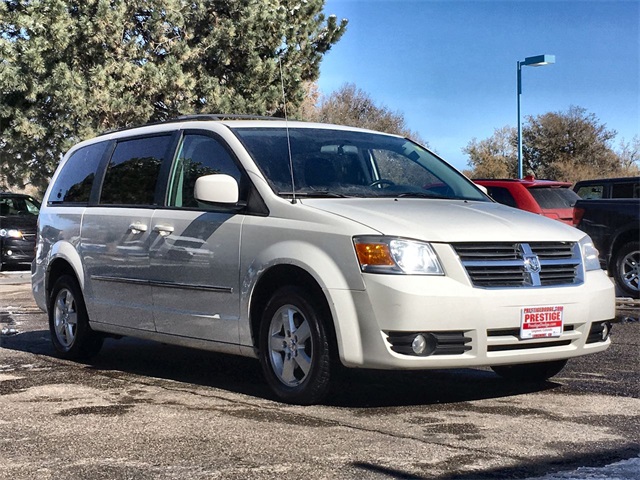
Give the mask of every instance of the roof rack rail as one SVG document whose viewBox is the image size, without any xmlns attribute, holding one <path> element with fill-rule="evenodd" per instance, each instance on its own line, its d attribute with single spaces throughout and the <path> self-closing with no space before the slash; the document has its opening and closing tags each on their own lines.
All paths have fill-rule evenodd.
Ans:
<svg viewBox="0 0 640 480">
<path fill-rule="evenodd" d="M 190 115 L 177 116 L 176 118 L 167 120 L 166 122 L 189 120 L 216 121 L 229 120 L 281 120 L 284 118 L 269 116 L 265 116 L 245 114 L 194 114 Z"/>
<path fill-rule="evenodd" d="M 183 115 L 164 120 L 151 122 L 144 124 L 124 127 L 108 130 L 97 136 L 101 136 L 137 128 L 141 127 L 175 123 L 192 120 L 197 121 L 213 121 L 236 120 L 284 120 L 280 117 L 240 114 L 215 114 L 197 114 Z"/>
</svg>

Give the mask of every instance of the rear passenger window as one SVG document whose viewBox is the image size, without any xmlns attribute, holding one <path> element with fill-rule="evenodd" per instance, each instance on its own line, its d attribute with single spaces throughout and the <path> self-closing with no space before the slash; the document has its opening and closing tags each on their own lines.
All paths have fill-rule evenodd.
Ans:
<svg viewBox="0 0 640 480">
<path fill-rule="evenodd" d="M 90 198 L 90 194 L 98 167 L 108 145 L 108 142 L 100 142 L 77 150 L 68 159 L 52 187 L 49 197 L 49 203 L 87 203 Z"/>
<path fill-rule="evenodd" d="M 156 136 L 118 142 L 106 172 L 100 199 L 100 204 L 125 205 L 154 205 L 156 187 L 162 162 L 171 144 L 171 136 Z"/>
<path fill-rule="evenodd" d="M 584 199 L 601 199 L 603 196 L 604 189 L 603 185 L 589 185 L 580 187 L 577 191 L 578 196 Z"/>
</svg>

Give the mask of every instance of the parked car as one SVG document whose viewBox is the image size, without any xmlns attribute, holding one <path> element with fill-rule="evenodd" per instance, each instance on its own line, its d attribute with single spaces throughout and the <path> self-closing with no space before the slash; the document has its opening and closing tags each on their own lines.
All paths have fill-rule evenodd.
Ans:
<svg viewBox="0 0 640 480">
<path fill-rule="evenodd" d="M 503 377 L 537 382 L 557 374 L 571 357 L 604 351 L 610 345 L 609 328 L 615 313 L 614 285 L 600 267 L 590 238 L 578 229 L 493 202 L 470 181 L 430 151 L 402 137 L 343 126 L 204 115 L 110 133 L 76 145 L 63 158 L 46 192 L 39 220 L 37 257 L 33 264 L 32 287 L 37 304 L 48 313 L 52 342 L 59 355 L 66 358 L 87 358 L 98 353 L 105 335 L 126 335 L 259 358 L 268 384 L 280 400 L 303 404 L 318 402 L 326 395 L 335 366 L 404 370 L 490 366 Z"/>
<path fill-rule="evenodd" d="M 618 198 L 612 199 L 578 200 L 574 208 L 574 225 L 589 234 L 599 252 L 600 263 L 610 274 L 619 288 L 626 295 L 640 299 L 640 198 Z"/>
<path fill-rule="evenodd" d="M 640 177 L 634 177 L 609 178 L 601 179 L 596 179 L 580 181 L 575 184 L 573 189 L 580 198 L 587 199 L 606 199 L 629 198 L 640 198 Z"/>
<path fill-rule="evenodd" d="M 473 179 L 474 182 L 485 187 L 492 198 L 499 203 L 548 217 L 570 225 L 572 222 L 573 206 L 579 196 L 571 190 L 572 183 L 548 180 L 539 180 L 530 175 L 522 179 Z"/>
<path fill-rule="evenodd" d="M 0 192 L 0 271 L 5 265 L 28 264 L 33 260 L 35 252 L 36 236 L 36 226 L 39 209 L 39 203 L 30 196 L 16 193 Z"/>
</svg>

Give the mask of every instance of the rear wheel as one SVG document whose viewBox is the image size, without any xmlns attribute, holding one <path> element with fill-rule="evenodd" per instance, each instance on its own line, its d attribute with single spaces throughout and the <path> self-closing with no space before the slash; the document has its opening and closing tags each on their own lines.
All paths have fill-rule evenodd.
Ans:
<svg viewBox="0 0 640 480">
<path fill-rule="evenodd" d="M 640 298 L 640 242 L 628 242 L 619 249 L 616 255 L 613 272 L 614 279 L 619 288 L 624 291 L 625 294 L 635 298 Z"/>
<path fill-rule="evenodd" d="M 52 290 L 48 311 L 50 331 L 54 348 L 61 357 L 69 359 L 87 359 L 97 354 L 102 347 L 103 337 L 99 334 L 93 331 L 89 325 L 88 316 L 80 288 L 76 278 L 66 275 L 61 277 L 56 281 Z"/>
<path fill-rule="evenodd" d="M 503 378 L 516 381 L 531 382 L 539 382 L 544 381 L 556 375 L 563 369 L 567 362 L 567 359 L 554 361 L 524 364 L 511 365 L 491 366 L 492 370 Z"/>
<path fill-rule="evenodd" d="M 316 403 L 325 396 L 329 388 L 330 372 L 330 358 L 328 338 L 324 321 L 329 320 L 321 318 L 322 312 L 314 298 L 305 291 L 296 287 L 284 287 L 277 291 L 267 304 L 262 319 L 260 335 L 260 358 L 264 374 L 268 384 L 277 396 L 285 402 L 306 405 Z"/>
</svg>

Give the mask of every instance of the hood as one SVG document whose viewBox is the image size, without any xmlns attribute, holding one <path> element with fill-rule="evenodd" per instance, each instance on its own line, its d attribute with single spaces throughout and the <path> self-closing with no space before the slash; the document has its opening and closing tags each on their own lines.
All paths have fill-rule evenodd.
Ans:
<svg viewBox="0 0 640 480">
<path fill-rule="evenodd" d="M 357 198 L 339 199 L 312 199 L 306 198 L 300 202 L 308 206 L 350 219 L 371 228 L 384 235 L 399 236 L 434 242 L 449 243 L 453 242 L 526 241 L 577 241 L 584 236 L 583 232 L 557 221 L 545 217 L 495 203 L 458 200 L 443 200 L 400 198 L 361 199 Z"/>
</svg>

